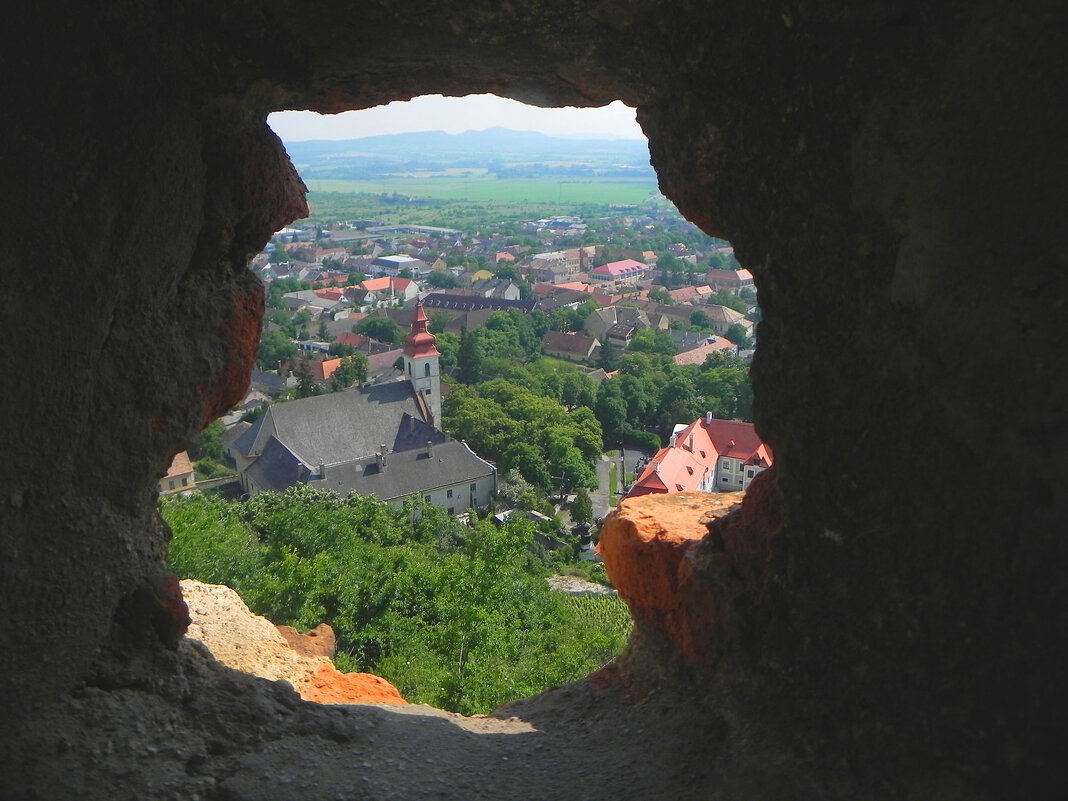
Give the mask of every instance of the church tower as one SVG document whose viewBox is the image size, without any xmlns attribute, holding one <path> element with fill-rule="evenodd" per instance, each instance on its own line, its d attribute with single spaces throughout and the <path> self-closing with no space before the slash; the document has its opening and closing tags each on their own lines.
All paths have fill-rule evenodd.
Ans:
<svg viewBox="0 0 1068 801">
<path fill-rule="evenodd" d="M 406 336 L 403 359 L 405 372 L 416 394 L 420 407 L 425 409 L 429 416 L 427 421 L 439 429 L 441 425 L 441 403 L 440 354 L 436 347 L 436 337 L 428 332 L 428 319 L 420 301 L 416 305 L 410 333 Z"/>
</svg>

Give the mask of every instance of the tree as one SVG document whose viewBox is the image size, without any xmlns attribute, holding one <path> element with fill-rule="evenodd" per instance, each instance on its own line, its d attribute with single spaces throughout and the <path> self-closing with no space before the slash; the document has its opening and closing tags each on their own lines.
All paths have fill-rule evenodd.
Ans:
<svg viewBox="0 0 1068 801">
<path fill-rule="evenodd" d="M 639 352 L 667 355 L 674 355 L 677 351 L 677 345 L 674 339 L 668 332 L 649 328 L 645 328 L 636 332 L 628 345 L 628 349 Z"/>
<path fill-rule="evenodd" d="M 674 303 L 673 299 L 667 290 L 658 287 L 648 291 L 648 297 L 649 299 L 665 305 L 670 305 Z"/>
<path fill-rule="evenodd" d="M 262 369 L 269 370 L 278 368 L 279 362 L 290 362 L 298 356 L 298 350 L 295 344 L 281 331 L 265 331 L 261 338 L 257 358 L 257 365 Z"/>
<path fill-rule="evenodd" d="M 585 488 L 579 488 L 571 505 L 570 514 L 571 520 L 578 525 L 588 524 L 592 522 L 593 518 L 593 506 L 589 494 Z"/>
<path fill-rule="evenodd" d="M 473 384 L 479 382 L 482 377 L 482 351 L 474 332 L 468 332 L 466 328 L 462 330 L 457 358 L 458 373 L 457 377 L 460 382 L 467 384 Z"/>
<path fill-rule="evenodd" d="M 681 282 L 681 275 L 683 271 L 683 262 L 679 258 L 668 252 L 657 255 L 657 266 L 663 274 L 667 276 L 671 286 L 678 286 Z"/>
<path fill-rule="evenodd" d="M 340 357 L 348 356 L 356 352 L 356 348 L 353 346 L 348 344 L 336 342 L 332 342 L 329 346 L 328 353 L 333 356 Z"/>
<path fill-rule="evenodd" d="M 690 314 L 689 321 L 691 326 L 702 329 L 709 329 L 713 327 L 712 320 L 705 311 L 698 309 Z"/>
<path fill-rule="evenodd" d="M 332 391 L 340 391 L 354 384 L 361 384 L 367 379 L 368 357 L 362 353 L 354 353 L 342 358 L 341 363 L 331 377 L 331 385 Z"/>
<path fill-rule="evenodd" d="M 356 323 L 352 329 L 354 333 L 359 333 L 381 342 L 392 344 L 400 343 L 404 339 L 405 333 L 404 329 L 386 317 L 368 317 Z"/>
<path fill-rule="evenodd" d="M 441 355 L 439 360 L 440 366 L 443 369 L 457 366 L 460 341 L 460 336 L 452 332 L 438 333 L 437 336 L 436 347 Z"/>
<path fill-rule="evenodd" d="M 423 281 L 431 287 L 440 288 L 454 288 L 460 285 L 457 277 L 450 272 L 439 270 L 434 270 L 429 273 Z"/>
<path fill-rule="evenodd" d="M 747 312 L 748 306 L 746 301 L 726 290 L 720 289 L 707 300 L 708 305 L 718 305 L 727 307 L 743 314 Z"/>
<path fill-rule="evenodd" d="M 726 338 L 735 344 L 741 349 L 746 349 L 752 346 L 752 341 L 748 335 L 747 329 L 741 322 L 736 322 L 729 326 L 726 332 Z"/>
<path fill-rule="evenodd" d="M 225 458 L 224 450 L 221 441 L 221 437 L 225 429 L 221 420 L 215 420 L 202 431 L 188 450 L 189 457 L 194 462 L 204 460 L 223 463 Z"/>
<path fill-rule="evenodd" d="M 298 398 L 304 398 L 313 396 L 323 394 L 323 389 L 315 379 L 306 360 L 301 360 L 297 368 L 296 373 L 297 381 L 296 394 Z"/>
</svg>

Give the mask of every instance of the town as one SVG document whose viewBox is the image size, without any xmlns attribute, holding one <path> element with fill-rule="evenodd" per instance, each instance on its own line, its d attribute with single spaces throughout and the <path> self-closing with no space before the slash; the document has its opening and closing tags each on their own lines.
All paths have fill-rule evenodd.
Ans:
<svg viewBox="0 0 1068 801">
<path fill-rule="evenodd" d="M 760 315 L 753 279 L 724 240 L 706 236 L 662 201 L 646 208 L 604 209 L 603 215 L 565 215 L 480 226 L 474 231 L 364 219 L 339 222 L 314 219 L 279 232 L 250 265 L 265 287 L 266 308 L 256 366 L 244 400 L 208 427 L 159 482 L 162 515 L 175 532 L 169 563 L 177 574 L 231 587 L 254 609 L 273 620 L 308 628 L 328 621 L 338 640 L 335 662 L 342 670 L 372 670 L 394 683 L 403 696 L 468 713 L 487 711 L 517 693 L 533 693 L 595 669 L 617 655 L 631 629 L 630 614 L 612 586 L 599 550 L 601 522 L 622 499 L 654 494 L 715 493 L 724 512 L 737 505 L 756 476 L 772 465 L 774 455 L 754 431 L 749 373 Z M 482 665 L 480 673 L 449 679 L 456 660 Z M 523 671 L 506 668 L 516 648 L 525 653 Z"/>
<path fill-rule="evenodd" d="M 256 370 L 243 403 L 206 433 L 190 457 L 180 453 L 159 486 L 163 494 L 237 481 L 243 498 L 302 484 L 399 503 L 414 496 L 456 514 L 522 509 L 556 523 L 544 531 L 556 545 L 566 529 L 588 525 L 628 495 L 689 491 L 742 491 L 773 459 L 753 430 L 747 365 L 753 354 L 760 313 L 751 273 L 739 264 L 728 241 L 706 236 L 672 209 L 658 207 L 590 219 L 568 216 L 486 226 L 476 233 L 424 225 L 384 225 L 365 220 L 286 228 L 250 264 L 265 285 L 268 306 Z"/>
</svg>

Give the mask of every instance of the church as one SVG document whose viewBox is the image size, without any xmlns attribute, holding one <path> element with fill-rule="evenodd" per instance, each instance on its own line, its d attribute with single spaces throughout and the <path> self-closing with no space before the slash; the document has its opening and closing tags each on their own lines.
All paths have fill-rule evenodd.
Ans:
<svg viewBox="0 0 1068 801">
<path fill-rule="evenodd" d="M 464 443 L 455 440 L 440 430 L 441 404 L 440 356 L 434 335 L 428 331 L 428 319 L 421 303 L 415 306 L 411 329 L 404 341 L 403 364 L 404 376 L 392 381 L 273 405 L 237 437 L 231 450 L 244 491 L 250 496 L 269 491 L 281 491 L 299 483 L 337 492 L 344 497 L 354 492 L 398 504 L 414 496 L 458 515 L 473 507 L 486 508 L 497 488 L 496 467 L 478 456 Z"/>
</svg>

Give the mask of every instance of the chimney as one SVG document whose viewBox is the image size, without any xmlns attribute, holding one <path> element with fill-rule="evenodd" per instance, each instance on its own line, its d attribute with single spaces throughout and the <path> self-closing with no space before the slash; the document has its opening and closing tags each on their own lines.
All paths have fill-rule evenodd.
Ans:
<svg viewBox="0 0 1068 801">
<path fill-rule="evenodd" d="M 433 444 L 431 440 L 426 440 L 426 450 L 428 458 L 433 456 Z"/>
<path fill-rule="evenodd" d="M 692 430 L 691 431 L 688 438 L 688 446 L 691 453 L 694 452 L 694 434 Z"/>
<path fill-rule="evenodd" d="M 669 441 L 669 447 L 673 448 L 676 447 L 676 434 L 674 433 L 670 436 Z"/>
<path fill-rule="evenodd" d="M 657 474 L 659 473 L 660 463 L 657 459 L 652 461 L 652 466 L 653 472 Z"/>
<path fill-rule="evenodd" d="M 379 472 L 384 472 L 386 464 L 385 456 L 386 454 L 386 444 L 380 444 L 380 451 L 376 455 L 376 460 Z"/>
<path fill-rule="evenodd" d="M 321 459 L 319 463 L 318 471 L 320 480 L 326 480 L 326 467 L 324 461 Z"/>
<path fill-rule="evenodd" d="M 713 418 L 713 414 L 711 411 L 707 411 L 705 418 L 705 425 L 711 425 Z"/>
</svg>

